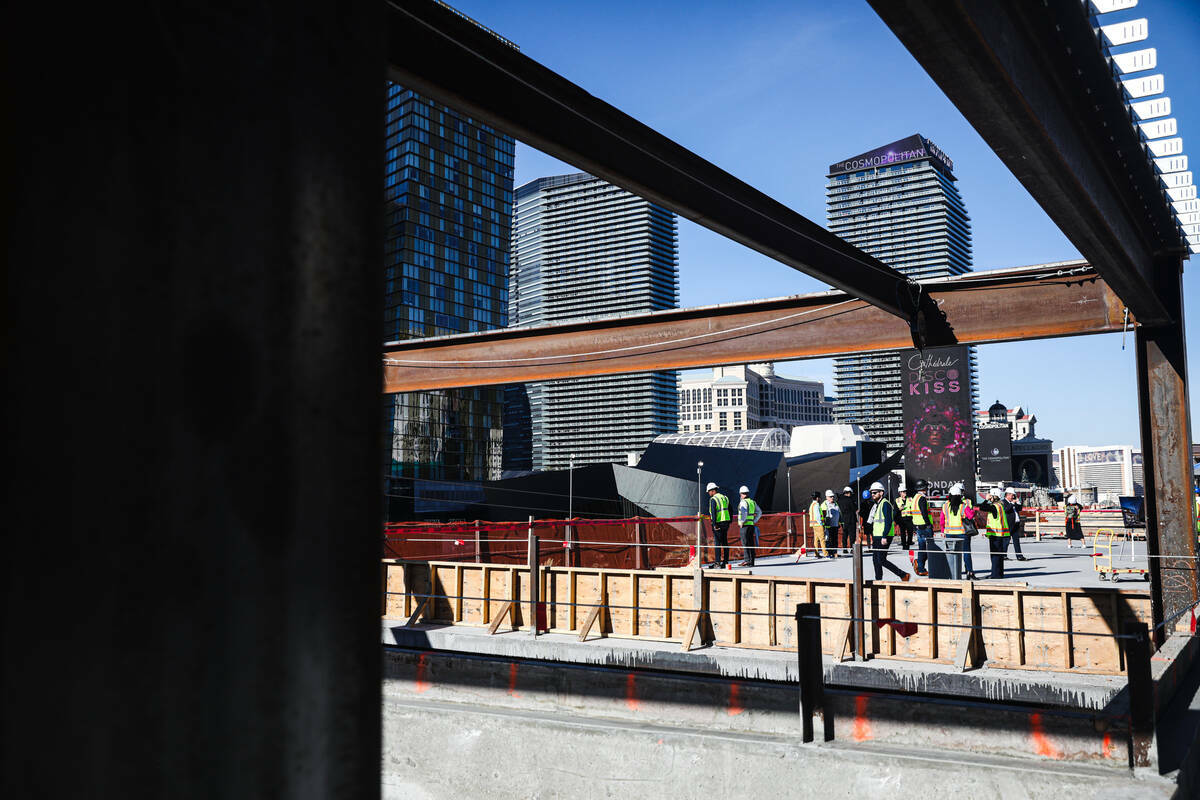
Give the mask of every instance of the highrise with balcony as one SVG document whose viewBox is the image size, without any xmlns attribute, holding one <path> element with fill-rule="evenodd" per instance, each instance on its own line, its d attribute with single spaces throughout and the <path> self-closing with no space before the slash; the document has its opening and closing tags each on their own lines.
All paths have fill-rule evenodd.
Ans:
<svg viewBox="0 0 1200 800">
<path fill-rule="evenodd" d="M 970 271 L 972 264 L 970 220 L 955 181 L 951 159 L 925 137 L 917 134 L 831 165 L 826 179 L 828 229 L 899 272 L 919 280 L 958 275 Z M 889 453 L 903 447 L 902 389 L 899 351 L 892 350 L 834 359 L 835 415 L 839 421 L 861 425 L 873 439 L 885 442 Z M 969 350 L 973 407 L 978 407 L 975 351 Z"/>
<path fill-rule="evenodd" d="M 523 326 L 669 309 L 678 306 L 678 251 L 675 215 L 620 188 L 584 173 L 539 178 L 517 188 L 513 219 L 512 260 L 509 283 L 509 324 Z M 555 470 L 586 463 L 625 463 L 630 453 L 640 453 L 659 434 L 675 432 L 677 425 L 677 375 L 673 370 L 532 383 L 509 389 L 506 396 L 505 467 L 511 469 Z"/>
</svg>

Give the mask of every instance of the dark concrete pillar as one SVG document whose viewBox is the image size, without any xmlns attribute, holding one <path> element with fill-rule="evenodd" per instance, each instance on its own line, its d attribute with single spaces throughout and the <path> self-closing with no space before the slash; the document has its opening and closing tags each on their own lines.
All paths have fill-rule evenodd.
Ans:
<svg viewBox="0 0 1200 800">
<path fill-rule="evenodd" d="M 1178 259 L 1164 259 L 1156 265 L 1159 293 L 1178 321 L 1175 325 L 1138 329 L 1136 336 L 1138 393 L 1146 494 L 1147 538 L 1151 576 L 1152 610 L 1156 642 L 1179 626 L 1189 624 L 1186 615 L 1159 629 L 1161 621 L 1175 617 L 1197 603 L 1196 550 L 1190 424 L 1182 300 L 1182 269 Z"/>
<path fill-rule="evenodd" d="M 9 494 L 3 563 L 2 758 L 0 797 L 377 797 L 379 792 L 379 444 L 383 54 L 383 3 L 266 2 L 19 5 L 6 18 L 7 325 Z"/>
</svg>

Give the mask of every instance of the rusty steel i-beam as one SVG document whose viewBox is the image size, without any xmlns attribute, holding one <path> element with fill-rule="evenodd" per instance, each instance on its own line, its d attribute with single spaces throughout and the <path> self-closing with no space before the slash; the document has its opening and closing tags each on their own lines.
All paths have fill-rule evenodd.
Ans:
<svg viewBox="0 0 1200 800">
<path fill-rule="evenodd" d="M 389 78 L 499 129 L 540 150 L 846 292 L 908 321 L 911 341 L 932 345 L 955 343 L 945 321 L 912 280 L 834 234 L 521 53 L 510 44 L 440 4 L 418 0 L 389 0 Z"/>
<path fill-rule="evenodd" d="M 502 329 L 471 334 L 394 342 L 384 346 L 385 393 L 498 384 L 666 369 L 693 368 L 725 364 L 824 357 L 912 346 L 905 322 L 871 305 L 838 291 L 527 328 Z M 1126 322 L 1123 304 L 1084 261 L 962 275 L 921 284 L 946 315 L 960 342 L 977 344 L 1120 331 Z"/>
</svg>

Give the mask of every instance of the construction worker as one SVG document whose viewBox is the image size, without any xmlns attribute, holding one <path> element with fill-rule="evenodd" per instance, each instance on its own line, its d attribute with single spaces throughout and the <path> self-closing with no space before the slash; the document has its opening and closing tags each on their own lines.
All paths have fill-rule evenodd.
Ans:
<svg viewBox="0 0 1200 800">
<path fill-rule="evenodd" d="M 841 537 L 848 552 L 852 548 L 858 534 L 858 500 L 850 486 L 845 486 L 838 500 L 842 530 Z"/>
<path fill-rule="evenodd" d="M 1194 491 L 1194 517 L 1196 534 L 1198 543 L 1200 543 L 1200 486 L 1197 486 Z"/>
<path fill-rule="evenodd" d="M 841 510 L 833 490 L 826 490 L 823 508 L 825 519 L 826 542 L 831 558 L 837 558 L 839 553 L 839 537 L 841 526 Z"/>
<path fill-rule="evenodd" d="M 991 557 L 991 571 L 988 578 L 1000 579 L 1004 577 L 1003 569 L 1005 553 L 1007 549 L 1009 536 L 1009 519 L 1004 507 L 1000 487 L 993 487 L 989 492 L 989 499 L 979 505 L 979 511 L 985 514 L 986 526 L 985 535 L 988 539 L 989 549 Z"/>
<path fill-rule="evenodd" d="M 712 527 L 714 546 L 714 568 L 725 568 L 728 563 L 728 549 L 727 534 L 731 521 L 730 503 L 728 497 L 719 491 L 717 484 L 710 482 L 707 486 L 707 491 L 710 498 L 710 516 Z"/>
<path fill-rule="evenodd" d="M 912 547 L 913 526 L 911 516 L 910 501 L 905 484 L 901 484 L 898 488 L 898 496 L 896 502 L 896 508 L 898 515 L 896 527 L 900 534 L 901 550 L 909 551 Z"/>
<path fill-rule="evenodd" d="M 1064 509 L 1064 523 L 1068 549 L 1073 549 L 1073 542 L 1080 541 L 1080 548 L 1085 547 L 1084 539 L 1081 524 L 1081 515 L 1082 507 L 1078 502 L 1075 494 L 1070 494 L 1067 499 Z"/>
<path fill-rule="evenodd" d="M 1022 504 L 1018 501 L 1015 490 L 1011 487 L 1005 487 L 1004 503 L 1006 512 L 1009 516 L 1009 529 L 1016 560 L 1021 561 L 1029 560 L 1022 553 L 1020 541 L 1023 531 L 1023 522 L 1020 515 Z"/>
<path fill-rule="evenodd" d="M 814 537 L 813 548 L 819 557 L 828 557 L 825 535 L 827 520 L 819 492 L 813 492 L 808 510 L 808 521 Z"/>
<path fill-rule="evenodd" d="M 904 581 L 910 580 L 910 575 L 893 565 L 887 558 L 887 550 L 890 545 L 894 531 L 897 516 L 892 503 L 885 497 L 883 484 L 875 482 L 870 485 L 869 493 L 873 504 L 866 522 L 866 527 L 870 534 L 872 545 L 872 558 L 875 580 L 882 580 L 882 569 L 885 567 Z"/>
<path fill-rule="evenodd" d="M 947 540 L 958 543 L 961 551 L 960 559 L 963 568 L 960 572 L 966 580 L 977 580 L 973 570 L 970 535 L 967 531 L 966 521 L 971 519 L 972 502 L 963 496 L 963 487 L 960 482 L 950 487 L 948 499 L 941 509 L 942 519 L 942 528 Z M 975 530 L 972 524 L 969 529 Z"/>
<path fill-rule="evenodd" d="M 757 546 L 757 523 L 762 516 L 761 510 L 756 502 L 750 498 L 750 489 L 744 485 L 739 490 L 741 497 L 738 509 L 738 517 L 740 529 L 741 542 L 743 547 L 744 559 L 738 566 L 753 567 L 755 560 L 755 550 Z"/>
<path fill-rule="evenodd" d="M 918 576 L 927 576 L 928 556 L 933 544 L 933 534 L 932 517 L 926 495 L 927 483 L 922 480 L 917 482 L 915 486 L 916 492 L 909 500 L 907 514 L 910 524 L 916 535 L 917 557 L 914 569 Z"/>
</svg>

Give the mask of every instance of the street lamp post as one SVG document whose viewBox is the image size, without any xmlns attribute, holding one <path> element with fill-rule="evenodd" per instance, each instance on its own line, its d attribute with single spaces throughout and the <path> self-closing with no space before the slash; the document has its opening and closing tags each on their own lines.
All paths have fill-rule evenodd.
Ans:
<svg viewBox="0 0 1200 800">
<path fill-rule="evenodd" d="M 788 502 L 788 513 L 792 514 L 792 494 L 790 482 L 790 465 L 786 469 L 787 479 L 786 487 Z"/>
</svg>

